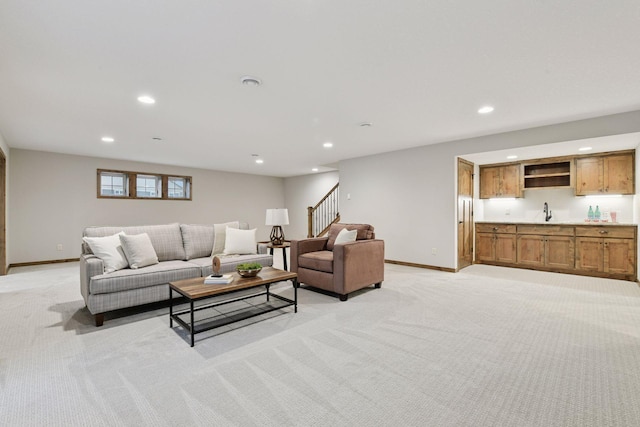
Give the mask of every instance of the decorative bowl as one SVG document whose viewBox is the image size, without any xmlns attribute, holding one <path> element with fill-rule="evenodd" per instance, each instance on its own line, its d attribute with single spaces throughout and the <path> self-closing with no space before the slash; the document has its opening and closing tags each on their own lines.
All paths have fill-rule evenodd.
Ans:
<svg viewBox="0 0 640 427">
<path fill-rule="evenodd" d="M 240 276 L 245 278 L 256 277 L 258 273 L 263 269 L 261 268 L 257 268 L 259 269 L 238 269 L 237 271 Z"/>
</svg>

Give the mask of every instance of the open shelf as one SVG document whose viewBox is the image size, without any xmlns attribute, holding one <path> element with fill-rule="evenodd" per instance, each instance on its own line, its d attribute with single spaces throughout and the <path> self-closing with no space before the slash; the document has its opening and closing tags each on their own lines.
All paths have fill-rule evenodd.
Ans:
<svg viewBox="0 0 640 427">
<path fill-rule="evenodd" d="M 561 162 L 546 163 L 524 164 L 524 189 L 548 188 L 552 187 L 559 188 L 571 187 L 571 161 L 559 161 Z"/>
</svg>

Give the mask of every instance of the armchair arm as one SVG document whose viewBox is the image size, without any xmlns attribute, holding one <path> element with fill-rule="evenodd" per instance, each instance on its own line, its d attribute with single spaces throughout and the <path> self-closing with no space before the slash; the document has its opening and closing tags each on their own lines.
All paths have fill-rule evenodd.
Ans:
<svg viewBox="0 0 640 427">
<path fill-rule="evenodd" d="M 334 285 L 337 292 L 344 295 L 361 288 L 370 285 L 380 283 L 384 280 L 384 240 L 374 239 L 368 240 L 360 240 L 343 244 L 338 244 L 334 246 L 333 254 L 334 266 Z"/>
<path fill-rule="evenodd" d="M 298 268 L 298 256 L 305 253 L 321 251 L 326 249 L 326 245 L 328 241 L 328 237 L 321 237 L 319 238 L 313 238 L 298 240 L 291 240 L 290 249 L 290 262 L 291 266 L 290 271 L 297 272 Z"/>
</svg>

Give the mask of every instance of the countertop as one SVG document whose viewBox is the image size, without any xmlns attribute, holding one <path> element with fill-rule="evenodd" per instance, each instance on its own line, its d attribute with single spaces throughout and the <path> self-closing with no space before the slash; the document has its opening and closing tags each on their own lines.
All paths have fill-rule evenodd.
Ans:
<svg viewBox="0 0 640 427">
<path fill-rule="evenodd" d="M 564 221 L 558 221 L 556 222 L 552 221 L 548 222 L 538 221 L 516 220 L 483 220 L 481 221 L 475 221 L 475 223 L 500 224 L 505 224 L 516 225 L 521 224 L 526 225 L 547 225 L 551 226 L 555 225 L 576 226 L 633 226 L 637 228 L 638 224 L 628 223 L 623 223 L 615 222 L 617 223 L 608 222 Z"/>
</svg>

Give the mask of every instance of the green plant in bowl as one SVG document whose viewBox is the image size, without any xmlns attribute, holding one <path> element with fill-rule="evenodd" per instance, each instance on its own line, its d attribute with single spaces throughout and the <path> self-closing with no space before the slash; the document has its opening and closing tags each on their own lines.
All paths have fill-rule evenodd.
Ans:
<svg viewBox="0 0 640 427">
<path fill-rule="evenodd" d="M 243 277 L 254 277 L 262 270 L 262 265 L 254 262 L 255 263 L 244 263 L 237 265 L 236 269 L 239 275 Z"/>
</svg>

